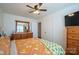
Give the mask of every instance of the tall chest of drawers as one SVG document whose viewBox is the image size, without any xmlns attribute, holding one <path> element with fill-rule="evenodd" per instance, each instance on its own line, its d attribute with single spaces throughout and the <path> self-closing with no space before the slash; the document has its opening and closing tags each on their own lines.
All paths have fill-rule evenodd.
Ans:
<svg viewBox="0 0 79 59">
<path fill-rule="evenodd" d="M 70 54 L 79 54 L 79 27 L 76 27 L 72 26 L 74 27 L 67 27 L 67 53 Z"/>
</svg>

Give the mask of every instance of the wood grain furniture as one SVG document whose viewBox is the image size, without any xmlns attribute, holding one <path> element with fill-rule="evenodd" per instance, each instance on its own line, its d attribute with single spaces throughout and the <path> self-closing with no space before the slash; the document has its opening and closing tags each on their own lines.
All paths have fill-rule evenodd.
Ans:
<svg viewBox="0 0 79 59">
<path fill-rule="evenodd" d="M 19 21 L 19 20 L 14 21 L 16 22 L 16 29 L 15 29 L 16 30 L 15 33 L 12 33 L 12 35 L 11 35 L 11 40 L 17 40 L 17 39 L 27 39 L 27 38 L 32 38 L 33 37 L 33 33 L 32 32 L 30 32 L 30 22 L 26 22 L 26 21 Z M 22 31 L 20 31 L 21 29 Z M 20 28 L 18 29 L 18 28 Z M 18 27 L 19 26 L 19 27 Z M 18 31 L 19 30 L 19 31 Z"/>
<path fill-rule="evenodd" d="M 0 39 L 0 55 L 9 55 L 10 53 L 10 38 L 7 36 L 1 36 Z"/>
<path fill-rule="evenodd" d="M 23 39 L 32 38 L 33 37 L 33 33 L 31 32 L 16 32 L 18 33 L 13 33 L 11 38 L 12 40 Z"/>
<path fill-rule="evenodd" d="M 76 54 L 74 55 L 79 54 L 79 27 L 77 26 L 70 26 L 68 27 L 67 28 L 67 52 L 66 50 L 67 54 Z"/>
</svg>

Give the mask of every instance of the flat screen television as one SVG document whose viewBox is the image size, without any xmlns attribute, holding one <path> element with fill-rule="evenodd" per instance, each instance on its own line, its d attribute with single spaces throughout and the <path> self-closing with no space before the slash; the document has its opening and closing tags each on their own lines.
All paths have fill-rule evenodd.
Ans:
<svg viewBox="0 0 79 59">
<path fill-rule="evenodd" d="M 79 11 L 77 12 L 76 13 L 75 11 L 74 16 L 70 16 L 66 15 L 65 18 L 65 26 L 79 26 Z"/>
</svg>

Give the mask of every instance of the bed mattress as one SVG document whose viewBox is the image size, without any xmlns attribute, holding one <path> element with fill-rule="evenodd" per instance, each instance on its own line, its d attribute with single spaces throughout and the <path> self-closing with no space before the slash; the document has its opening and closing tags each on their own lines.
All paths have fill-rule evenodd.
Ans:
<svg viewBox="0 0 79 59">
<path fill-rule="evenodd" d="M 58 44 L 53 42 L 49 42 L 49 41 L 37 38 L 31 38 L 27 39 L 23 39 L 17 40 L 13 40 L 11 44 L 11 54 L 16 55 L 14 54 L 21 55 L 64 55 L 65 53 L 64 49 L 59 45 Z M 13 50 L 13 48 L 14 48 L 14 49 Z"/>
</svg>

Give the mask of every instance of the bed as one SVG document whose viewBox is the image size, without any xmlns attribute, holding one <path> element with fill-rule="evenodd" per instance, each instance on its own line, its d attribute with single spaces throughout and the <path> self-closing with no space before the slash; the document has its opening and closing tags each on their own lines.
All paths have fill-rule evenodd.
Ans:
<svg viewBox="0 0 79 59">
<path fill-rule="evenodd" d="M 14 54 L 21 55 L 64 55 L 65 53 L 64 49 L 59 45 L 56 43 L 47 41 L 47 40 L 36 38 L 30 38 L 26 39 L 14 40 L 16 48 L 15 47 L 16 51 L 15 49 L 16 53 Z"/>
<path fill-rule="evenodd" d="M 1 37 L 0 38 L 0 55 L 9 55 L 10 53 L 10 40 L 8 36 L 3 36 Z"/>
<path fill-rule="evenodd" d="M 10 41 L 10 38 L 6 36 L 5 37 L 3 36 L 1 37 L 0 38 L 0 55 L 64 55 L 65 53 L 64 49 L 58 44 L 53 42 L 50 42 L 46 40 L 37 38 L 33 38 L 23 39 L 19 39 Z"/>
</svg>

